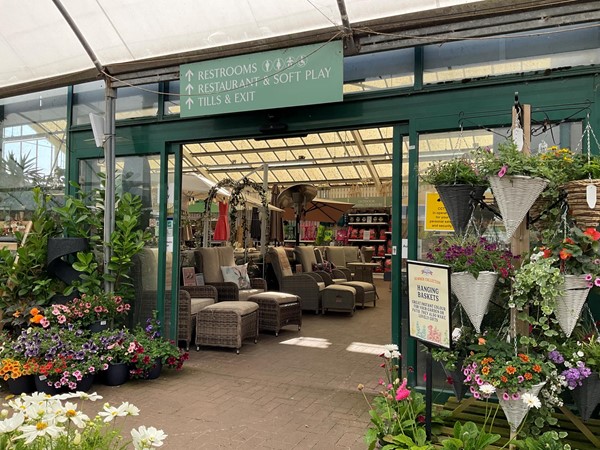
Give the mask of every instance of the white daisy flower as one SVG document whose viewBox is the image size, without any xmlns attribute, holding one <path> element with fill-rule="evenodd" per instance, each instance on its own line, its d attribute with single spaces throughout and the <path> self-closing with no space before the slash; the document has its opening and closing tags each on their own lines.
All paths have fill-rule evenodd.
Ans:
<svg viewBox="0 0 600 450">
<path fill-rule="evenodd" d="M 163 445 L 163 440 L 168 436 L 162 431 L 164 430 L 159 430 L 154 427 L 149 427 L 141 426 L 137 429 L 132 429 L 131 434 L 134 447 L 135 450 L 145 450 L 149 449 L 153 447 L 159 447 Z"/>
<path fill-rule="evenodd" d="M 527 406 L 530 410 L 533 407 L 537 409 L 541 408 L 541 402 L 538 397 L 534 395 L 529 393 L 525 393 L 521 397 L 523 401 Z"/>
<path fill-rule="evenodd" d="M 387 344 L 383 346 L 384 349 L 389 352 L 396 351 L 400 350 L 396 344 Z"/>
<path fill-rule="evenodd" d="M 76 392 L 77 396 L 82 400 L 96 401 L 102 399 L 103 397 L 95 392 L 91 393 L 81 392 Z"/>
<path fill-rule="evenodd" d="M 71 422 L 78 428 L 84 428 L 90 420 L 89 416 L 88 416 L 82 412 L 77 410 L 77 404 L 70 402 L 66 402 L 62 411 L 62 415 L 57 419 L 62 422 L 67 421 Z"/>
<path fill-rule="evenodd" d="M 493 385 L 489 383 L 482 384 L 484 385 L 479 386 L 479 389 L 482 394 L 489 395 L 493 394 L 496 390 L 496 389 Z"/>
<path fill-rule="evenodd" d="M 44 421 L 37 421 L 36 423 L 29 425 L 24 425 L 19 428 L 22 434 L 16 437 L 16 439 L 24 439 L 24 444 L 28 445 L 35 441 L 38 437 L 47 436 L 54 438 L 58 437 L 64 430 L 62 428 Z"/>
<path fill-rule="evenodd" d="M 23 413 L 17 412 L 10 418 L 5 419 L 0 422 L 0 434 L 9 433 L 13 432 L 23 424 L 25 417 Z"/>
<path fill-rule="evenodd" d="M 118 409 L 125 415 L 130 416 L 135 416 L 139 415 L 139 411 L 141 411 L 135 405 L 131 404 L 128 402 L 123 402 L 119 407 Z"/>
<path fill-rule="evenodd" d="M 127 414 L 121 411 L 117 408 L 112 406 L 111 407 L 109 403 L 105 403 L 103 407 L 104 410 L 99 412 L 98 416 L 105 418 L 102 420 L 106 423 L 110 422 L 116 417 L 121 417 Z"/>
</svg>

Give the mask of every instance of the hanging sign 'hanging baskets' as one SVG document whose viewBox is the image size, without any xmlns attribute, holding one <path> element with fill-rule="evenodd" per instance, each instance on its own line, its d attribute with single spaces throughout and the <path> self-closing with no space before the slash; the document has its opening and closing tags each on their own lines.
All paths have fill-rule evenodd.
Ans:
<svg viewBox="0 0 600 450">
<path fill-rule="evenodd" d="M 499 403 L 503 410 L 512 432 L 516 432 L 528 412 L 529 407 L 522 399 L 523 394 L 528 393 L 532 395 L 537 396 L 545 384 L 544 382 L 531 386 L 529 389 L 521 391 L 516 398 L 511 395 L 506 391 L 502 389 L 497 389 L 496 393 Z"/>
<path fill-rule="evenodd" d="M 600 179 L 588 179 L 571 181 L 564 184 L 562 188 L 567 195 L 566 199 L 568 206 L 569 215 L 580 228 L 597 227 L 600 223 L 600 202 L 596 202 L 595 206 L 591 209 L 588 203 L 587 194 L 588 186 L 593 185 L 600 192 Z"/>
<path fill-rule="evenodd" d="M 454 185 L 437 185 L 435 187 L 445 208 L 454 229 L 457 234 L 463 234 L 468 224 L 474 209 L 475 201 L 484 199 L 482 198 L 487 186 L 477 186 L 466 184 L 456 184 Z"/>
<path fill-rule="evenodd" d="M 491 176 L 489 180 L 492 191 L 498 205 L 506 231 L 505 242 L 509 243 L 513 235 L 516 230 L 522 222 L 535 201 L 548 184 L 547 180 L 541 178 L 525 176 L 503 176 L 505 177 Z"/>
<path fill-rule="evenodd" d="M 480 333 L 480 328 L 483 318 L 487 311 L 489 301 L 493 293 L 496 282 L 498 278 L 498 274 L 494 272 L 483 271 L 479 273 L 477 280 L 470 272 L 460 272 L 452 273 L 451 278 L 451 288 L 456 297 L 467 314 L 472 324 L 478 333 Z"/>
<path fill-rule="evenodd" d="M 562 329 L 565 333 L 567 337 L 570 337 L 573 330 L 579 319 L 582 308 L 587 298 L 590 288 L 583 275 L 564 275 L 564 293 L 557 298 L 556 305 L 554 313 Z"/>
</svg>

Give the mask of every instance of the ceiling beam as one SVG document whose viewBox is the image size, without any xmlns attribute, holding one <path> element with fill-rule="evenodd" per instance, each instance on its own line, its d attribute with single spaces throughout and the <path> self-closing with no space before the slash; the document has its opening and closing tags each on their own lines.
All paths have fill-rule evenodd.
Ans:
<svg viewBox="0 0 600 450">
<path fill-rule="evenodd" d="M 356 143 L 358 150 L 362 157 L 368 155 L 368 151 L 365 146 L 363 142 L 362 138 L 360 134 L 357 130 L 352 130 L 352 134 Z M 368 159 L 370 160 L 366 160 L 366 165 L 368 169 L 372 179 L 377 189 L 380 189 L 381 185 L 381 181 L 380 180 L 379 175 L 375 169 L 372 160 Z"/>
</svg>

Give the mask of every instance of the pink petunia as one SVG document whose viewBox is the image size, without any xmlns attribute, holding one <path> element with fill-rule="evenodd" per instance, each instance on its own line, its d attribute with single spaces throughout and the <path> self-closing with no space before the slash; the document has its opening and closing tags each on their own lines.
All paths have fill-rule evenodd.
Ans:
<svg viewBox="0 0 600 450">
<path fill-rule="evenodd" d="M 591 282 L 593 278 L 592 274 L 586 274 L 585 276 L 585 280 L 589 282 L 590 280 Z"/>
<path fill-rule="evenodd" d="M 502 399 L 506 401 L 510 400 L 510 395 L 506 392 L 504 392 L 502 396 L 504 398 Z"/>
<path fill-rule="evenodd" d="M 594 282 L 595 286 L 596 286 L 600 287 L 600 278 L 596 278 Z"/>
<path fill-rule="evenodd" d="M 511 397 L 513 401 L 514 400 L 519 400 L 520 398 L 520 394 L 518 393 L 513 393 Z"/>
<path fill-rule="evenodd" d="M 97 313 L 101 313 L 103 310 L 102 306 L 98 305 L 99 306 L 94 307 L 94 311 Z"/>
<path fill-rule="evenodd" d="M 500 169 L 498 173 L 498 177 L 503 177 L 506 173 L 508 169 L 509 168 L 505 165 L 503 165 L 501 169 Z"/>
</svg>

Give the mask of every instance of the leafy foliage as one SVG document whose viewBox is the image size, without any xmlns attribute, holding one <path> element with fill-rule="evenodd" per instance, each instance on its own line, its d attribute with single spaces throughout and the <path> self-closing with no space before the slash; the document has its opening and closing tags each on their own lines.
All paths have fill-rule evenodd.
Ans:
<svg viewBox="0 0 600 450">
<path fill-rule="evenodd" d="M 481 175 L 471 160 L 463 158 L 456 158 L 443 161 L 438 161 L 428 166 L 424 173 L 420 173 L 420 178 L 425 182 L 434 186 L 463 184 L 487 186 L 488 184 L 485 176 Z"/>
<path fill-rule="evenodd" d="M 445 450 L 484 450 L 490 445 L 499 440 L 501 436 L 499 434 L 489 433 L 480 428 L 473 422 L 466 422 L 464 425 L 457 421 L 454 426 L 453 431 L 453 437 L 441 441 L 442 447 Z"/>
</svg>

